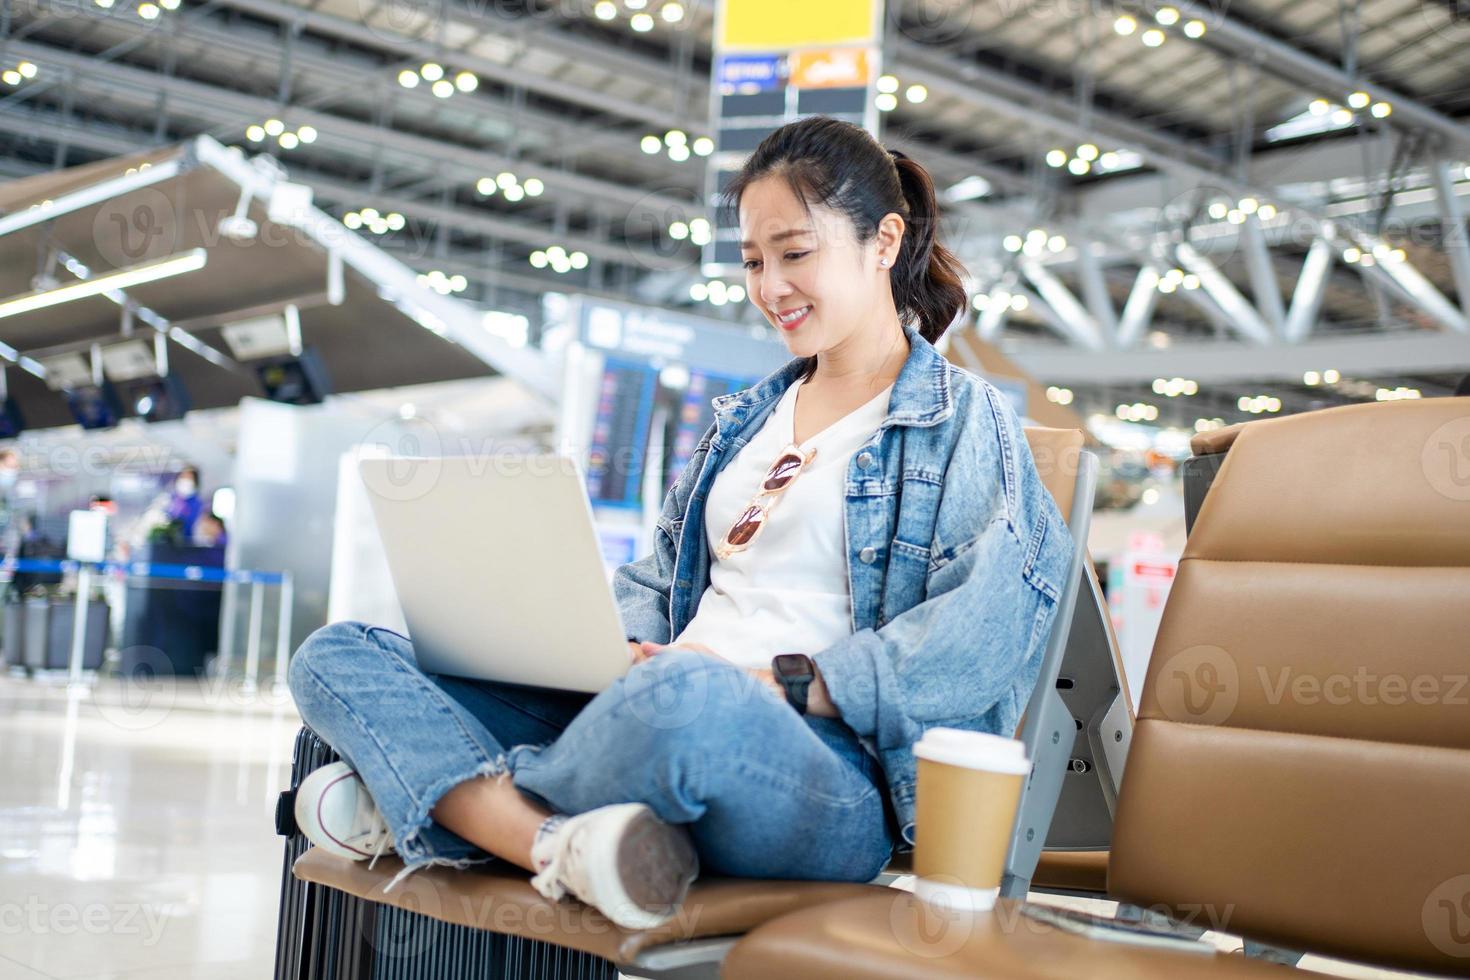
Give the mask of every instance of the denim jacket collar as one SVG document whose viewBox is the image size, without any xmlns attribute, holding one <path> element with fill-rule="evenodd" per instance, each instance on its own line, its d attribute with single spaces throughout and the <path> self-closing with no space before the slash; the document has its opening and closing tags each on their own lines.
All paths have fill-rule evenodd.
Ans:
<svg viewBox="0 0 1470 980">
<path fill-rule="evenodd" d="M 935 425 L 949 418 L 954 412 L 948 361 L 912 327 L 906 324 L 903 328 L 912 349 L 893 385 L 887 414 L 879 429 L 900 425 L 923 427 Z M 805 360 L 799 358 L 792 360 L 751 388 L 714 398 L 712 402 L 717 428 L 723 434 L 738 430 L 749 417 L 780 397 L 800 375 Z"/>
</svg>

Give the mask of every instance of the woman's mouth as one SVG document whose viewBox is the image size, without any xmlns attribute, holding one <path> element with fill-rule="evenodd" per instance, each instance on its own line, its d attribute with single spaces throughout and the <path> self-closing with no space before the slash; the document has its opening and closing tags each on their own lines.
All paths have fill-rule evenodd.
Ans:
<svg viewBox="0 0 1470 980">
<path fill-rule="evenodd" d="M 812 307 L 808 305 L 778 314 L 777 319 L 782 329 L 789 331 L 796 329 L 807 317 L 811 311 Z"/>
</svg>

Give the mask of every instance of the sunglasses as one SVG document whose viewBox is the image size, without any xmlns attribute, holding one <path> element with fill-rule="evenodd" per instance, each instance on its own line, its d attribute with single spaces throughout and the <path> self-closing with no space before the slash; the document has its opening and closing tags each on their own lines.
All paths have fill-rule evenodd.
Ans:
<svg viewBox="0 0 1470 980">
<path fill-rule="evenodd" d="M 781 493 L 787 489 L 816 455 L 815 448 L 804 455 L 794 443 L 781 451 L 763 480 L 757 493 L 735 521 L 715 549 L 716 556 L 722 560 L 749 547 L 765 526 L 770 510 Z"/>
</svg>

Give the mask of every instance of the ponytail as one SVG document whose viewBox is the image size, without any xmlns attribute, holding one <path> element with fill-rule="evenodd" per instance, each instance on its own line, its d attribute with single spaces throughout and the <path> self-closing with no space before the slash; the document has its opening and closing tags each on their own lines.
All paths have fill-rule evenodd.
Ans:
<svg viewBox="0 0 1470 980">
<path fill-rule="evenodd" d="M 964 308 L 967 296 L 962 280 L 963 268 L 954 254 L 937 239 L 938 209 L 932 180 L 923 166 L 899 150 L 891 150 L 906 208 L 906 229 L 891 276 L 895 305 L 899 312 L 917 322 L 921 335 L 931 343 L 936 343 Z"/>
<path fill-rule="evenodd" d="M 721 201 L 733 218 L 743 193 L 753 182 L 773 174 L 785 179 L 798 199 L 810 204 L 820 204 L 843 213 L 853 222 L 860 243 L 872 240 L 882 219 L 890 213 L 903 217 L 906 227 L 890 281 L 896 308 L 903 321 L 914 323 L 924 339 L 935 344 L 963 310 L 967 299 L 962 280 L 964 269 L 954 254 L 938 241 L 938 208 L 932 180 L 922 165 L 900 152 L 885 150 L 869 132 L 854 124 L 822 115 L 784 125 L 767 136 L 724 189 Z"/>
</svg>

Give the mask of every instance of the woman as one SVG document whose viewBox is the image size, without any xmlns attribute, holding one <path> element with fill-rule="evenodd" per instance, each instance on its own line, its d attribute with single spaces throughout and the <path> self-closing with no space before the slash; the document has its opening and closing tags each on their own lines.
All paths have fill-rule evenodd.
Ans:
<svg viewBox="0 0 1470 980">
<path fill-rule="evenodd" d="M 914 742 L 934 724 L 1011 734 L 1032 688 L 1071 547 L 1065 525 L 1038 479 L 1015 413 L 993 387 L 947 362 L 932 346 L 965 306 L 957 261 L 938 241 L 933 185 L 921 165 L 880 145 L 860 128 L 822 117 L 790 124 L 767 137 L 729 188 L 727 202 L 738 214 L 749 295 L 795 358 L 753 388 L 715 399 L 716 420 L 664 502 L 653 555 L 619 568 L 613 581 L 635 665 L 596 697 L 423 674 L 406 638 L 359 624 L 332 624 L 312 636 L 291 662 L 290 683 L 304 719 L 348 760 L 309 775 L 298 792 L 297 821 L 316 844 L 361 859 L 395 848 L 409 870 L 433 863 L 463 865 L 495 855 L 535 872 L 534 887 L 553 900 L 571 892 L 627 928 L 651 927 L 673 916 L 698 870 L 724 875 L 865 881 L 913 842 Z"/>
</svg>

